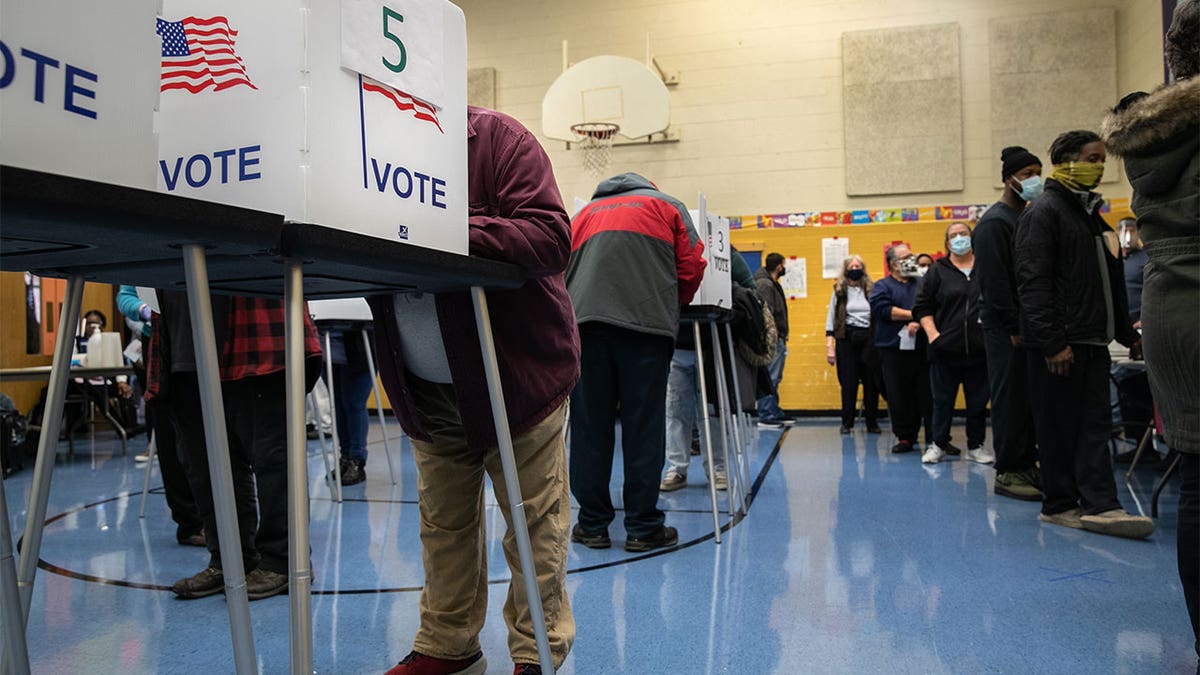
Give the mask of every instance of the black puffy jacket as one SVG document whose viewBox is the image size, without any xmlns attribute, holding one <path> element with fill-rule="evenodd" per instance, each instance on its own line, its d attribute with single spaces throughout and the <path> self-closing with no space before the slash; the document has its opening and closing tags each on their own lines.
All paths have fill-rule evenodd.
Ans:
<svg viewBox="0 0 1200 675">
<path fill-rule="evenodd" d="M 1052 179 L 1047 179 L 1043 195 L 1033 201 L 1020 217 L 1014 242 L 1014 255 L 1021 312 L 1021 333 L 1023 344 L 1051 357 L 1071 344 L 1105 344 L 1109 337 L 1129 347 L 1138 337 L 1129 322 L 1122 264 L 1103 243 L 1103 233 L 1112 231 L 1099 214 L 1099 203 L 1089 213 L 1077 194 Z M 1113 336 L 1106 335 L 1109 310 L 1113 319 Z"/>
<path fill-rule="evenodd" d="M 930 361 L 984 357 L 983 337 L 979 316 L 980 287 L 973 269 L 968 276 L 956 267 L 947 256 L 937 260 L 923 278 L 913 309 L 914 321 L 931 315 L 940 334 L 928 347 Z"/>
</svg>

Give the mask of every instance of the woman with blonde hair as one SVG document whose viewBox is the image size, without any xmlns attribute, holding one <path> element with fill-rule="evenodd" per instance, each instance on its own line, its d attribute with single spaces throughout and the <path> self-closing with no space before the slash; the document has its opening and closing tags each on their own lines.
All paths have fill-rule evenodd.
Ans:
<svg viewBox="0 0 1200 675">
<path fill-rule="evenodd" d="M 873 282 L 866 273 L 864 260 L 859 255 L 851 255 L 844 260 L 842 273 L 835 282 L 828 309 L 826 326 L 827 362 L 836 367 L 841 393 L 841 434 L 849 434 L 853 427 L 857 409 L 857 396 L 860 381 L 862 385 L 867 432 L 881 433 L 876 421 L 878 414 L 878 395 L 875 372 L 878 361 L 872 337 L 871 310 L 868 300 Z"/>
</svg>

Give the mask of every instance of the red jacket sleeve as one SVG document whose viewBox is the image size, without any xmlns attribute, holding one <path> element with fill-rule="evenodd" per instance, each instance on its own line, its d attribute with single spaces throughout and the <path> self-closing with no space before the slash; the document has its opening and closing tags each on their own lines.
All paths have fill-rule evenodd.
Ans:
<svg viewBox="0 0 1200 675">
<path fill-rule="evenodd" d="M 674 218 L 676 262 L 680 305 L 686 305 L 691 302 L 700 285 L 707 263 L 703 256 L 704 245 L 697 233 L 687 212 L 669 208 Z"/>
</svg>

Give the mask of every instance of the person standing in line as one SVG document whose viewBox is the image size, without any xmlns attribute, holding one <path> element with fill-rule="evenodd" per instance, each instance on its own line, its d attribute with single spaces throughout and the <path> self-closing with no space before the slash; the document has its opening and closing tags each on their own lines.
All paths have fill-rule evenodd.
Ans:
<svg viewBox="0 0 1200 675">
<path fill-rule="evenodd" d="M 1103 175 L 1106 150 L 1097 133 L 1079 129 L 1058 135 L 1050 149 L 1054 171 L 1046 183 L 1045 192 L 1022 213 L 1017 226 L 1014 249 L 1021 314 L 1022 342 L 1030 348 L 1028 364 L 1044 495 L 1040 519 L 1047 523 L 1128 538 L 1146 538 L 1154 531 L 1153 520 L 1128 514 L 1120 505 L 1107 444 L 1112 427 L 1108 380 L 1110 363 L 1108 345 L 1114 338 L 1136 352 L 1141 340 L 1129 321 L 1121 265 L 1105 243 L 1104 233 L 1113 234 L 1100 215 L 1102 196 L 1094 191 Z"/>
<path fill-rule="evenodd" d="M 780 253 L 772 252 L 767 255 L 762 266 L 754 274 L 757 294 L 771 311 L 776 326 L 778 341 L 775 357 L 768 366 L 768 371 L 774 392 L 761 397 L 758 402 L 759 427 L 778 429 L 792 424 L 794 420 L 785 414 L 779 405 L 778 386 L 782 380 L 787 354 L 788 322 L 788 309 L 786 296 L 778 280 L 785 272 L 785 259 Z"/>
<path fill-rule="evenodd" d="M 591 548 L 609 548 L 608 526 L 615 517 L 610 488 L 617 418 L 621 420 L 624 473 L 623 491 L 626 550 L 636 553 L 677 544 L 677 529 L 665 525 L 665 515 L 657 506 L 661 472 L 665 458 L 666 394 L 675 337 L 679 329 L 680 307 L 689 303 L 698 289 L 706 263 L 702 256 L 703 246 L 685 206 L 636 173 L 622 173 L 600 183 L 589 203 L 578 213 L 572 224 L 572 250 L 565 279 L 575 308 L 581 340 L 581 376 L 572 396 L 570 473 L 572 493 L 581 507 L 571 540 Z"/>
<path fill-rule="evenodd" d="M 1180 492 L 1177 542 L 1179 571 L 1198 656 L 1200 652 L 1200 408 L 1200 349 L 1200 327 L 1195 312 L 1200 296 L 1200 1 L 1182 0 L 1177 6 L 1165 38 L 1165 59 L 1175 81 L 1146 96 L 1131 96 L 1105 119 L 1104 136 L 1112 151 L 1122 157 L 1133 189 L 1132 208 L 1137 215 L 1148 259 L 1141 311 L 1150 388 L 1162 414 L 1167 445 L 1180 452 Z"/>
<path fill-rule="evenodd" d="M 1136 366 L 1114 362 L 1110 371 L 1110 400 L 1114 427 L 1113 432 L 1114 440 L 1123 436 L 1136 442 L 1144 431 L 1144 423 L 1151 418 L 1151 412 L 1140 405 L 1134 407 L 1143 409 L 1144 414 L 1134 416 L 1131 410 L 1121 411 L 1119 390 L 1123 387 L 1128 391 L 1132 390 L 1146 392 L 1145 398 L 1135 396 L 1138 404 L 1153 405 L 1148 392 L 1148 384 L 1143 388 L 1138 380 L 1147 379 L 1146 369 L 1140 364 Z M 1118 223 L 1118 239 L 1120 246 L 1129 315 L 1135 329 L 1142 329 L 1141 313 L 1144 272 L 1148 257 L 1140 241 L 1136 218 L 1122 218 Z M 1143 464 L 1154 463 L 1162 459 L 1152 445 L 1144 450 L 1139 462 Z M 1130 464 L 1136 454 L 1136 447 L 1114 455 L 1114 462 L 1121 464 Z M 1127 427 L 1136 430 L 1131 434 L 1126 434 Z M 1132 414 L 1130 419 L 1125 418 L 1125 414 Z"/>
<path fill-rule="evenodd" d="M 995 477 L 993 490 L 996 494 L 1024 501 L 1040 501 L 1042 497 L 1033 417 L 1028 386 L 1027 355 L 1020 336 L 1020 314 L 1015 267 L 1012 256 L 1014 232 L 1020 215 L 1029 203 L 1039 196 L 1043 189 L 1041 160 L 1021 146 L 1010 146 L 1001 151 L 1001 176 L 1004 186 L 1002 196 L 983 213 L 974 230 L 975 272 L 979 286 L 979 313 L 984 340 L 990 388 Z"/>
<path fill-rule="evenodd" d="M 145 401 L 147 427 L 153 430 L 156 453 L 165 496 L 172 518 L 176 524 L 176 540 L 181 545 L 202 547 L 206 545 L 203 529 L 203 522 L 200 518 L 177 443 L 175 426 L 169 405 L 151 398 Z M 149 349 L 153 313 L 150 307 L 139 299 L 135 285 L 120 285 L 117 298 L 118 308 L 125 317 L 143 324 L 138 337 L 142 342 L 143 364 L 141 371 L 145 380 L 145 364 Z"/>
<path fill-rule="evenodd" d="M 490 476 L 497 503 L 508 527 L 501 544 L 512 576 L 503 610 L 515 675 L 542 673 L 512 520 L 471 296 L 465 292 L 449 293 L 374 296 L 368 299 L 374 320 L 380 374 L 396 417 L 410 438 L 417 467 L 422 557 L 425 579 L 418 606 L 420 622 L 411 650 L 387 675 L 480 675 L 488 670 L 478 639 L 486 619 L 489 585 L 484 509 L 484 477 Z M 568 397 L 579 375 L 579 341 L 563 273 L 570 248 L 568 220 L 549 159 L 535 136 L 518 121 L 497 111 L 467 106 L 468 231 L 470 255 L 519 265 L 527 275 L 523 287 L 488 291 L 487 297 L 512 443 L 553 664 L 560 667 L 574 643 L 575 623 L 565 585 L 570 501 L 563 431 Z"/>
<path fill-rule="evenodd" d="M 862 385 L 863 405 L 868 433 L 876 434 L 881 433 L 877 423 L 879 398 L 874 370 L 867 365 L 875 360 L 871 354 L 875 349 L 872 333 L 872 321 L 869 300 L 873 283 L 866 271 L 864 259 L 857 255 L 851 255 L 844 260 L 842 274 L 835 283 L 829 304 L 826 323 L 827 362 L 835 366 L 841 391 L 841 435 L 851 434 L 858 411 L 857 402 L 860 381 Z"/>
<path fill-rule="evenodd" d="M 962 386 L 966 403 L 967 458 L 978 463 L 992 463 L 996 458 L 984 444 L 988 395 L 987 368 L 978 308 L 979 286 L 974 277 L 975 257 L 972 250 L 971 229 L 964 223 L 952 223 L 945 232 L 947 257 L 940 258 L 924 277 L 913 308 L 913 316 L 921 325 L 928 339 L 928 357 L 930 365 L 934 440 L 922 457 L 922 463 L 935 464 L 945 458 L 951 437 L 950 429 L 958 388 Z"/>
<path fill-rule="evenodd" d="M 880 354 L 883 374 L 887 392 L 888 409 L 892 430 L 897 440 L 891 451 L 898 454 L 917 450 L 918 432 L 924 422 L 926 445 L 932 443 L 932 404 L 928 363 L 925 351 L 925 337 L 912 313 L 916 298 L 919 274 L 915 257 L 908 245 L 898 244 L 888 248 L 885 254 L 889 275 L 874 284 L 869 300 L 875 324 L 874 339 Z M 955 454 L 950 448 L 947 454 Z"/>
<path fill-rule="evenodd" d="M 927 274 L 935 262 L 935 260 L 933 256 L 927 253 L 921 253 L 916 256 L 916 258 L 918 269 L 918 276 L 923 277 Z"/>
</svg>

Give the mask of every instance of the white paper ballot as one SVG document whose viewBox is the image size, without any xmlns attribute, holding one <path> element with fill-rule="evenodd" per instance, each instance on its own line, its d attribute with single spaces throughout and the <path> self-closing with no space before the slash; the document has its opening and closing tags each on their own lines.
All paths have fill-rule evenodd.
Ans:
<svg viewBox="0 0 1200 675">
<path fill-rule="evenodd" d="M 899 349 L 903 351 L 911 351 L 915 350 L 916 342 L 916 335 L 909 335 L 907 325 L 904 325 L 899 332 L 900 342 Z"/>
</svg>

